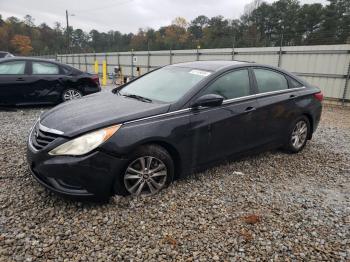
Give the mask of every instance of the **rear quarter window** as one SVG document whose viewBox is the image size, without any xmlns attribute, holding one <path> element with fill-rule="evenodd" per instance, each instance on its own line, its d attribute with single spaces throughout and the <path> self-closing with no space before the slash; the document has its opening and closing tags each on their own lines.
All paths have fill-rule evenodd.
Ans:
<svg viewBox="0 0 350 262">
<path fill-rule="evenodd" d="M 33 61 L 32 64 L 32 74 L 35 75 L 55 75 L 59 74 L 59 67 L 55 64 L 45 62 L 41 62 Z"/>
<path fill-rule="evenodd" d="M 259 89 L 259 93 L 263 93 L 276 91 L 288 89 L 288 82 L 286 77 L 282 74 L 275 71 L 270 70 L 266 69 L 256 68 L 257 69 L 253 69 L 257 83 L 258 89 Z"/>
<path fill-rule="evenodd" d="M 82 74 L 83 72 L 73 67 L 66 65 L 62 65 L 61 67 L 64 74 L 66 75 L 70 75 L 77 76 Z"/>
<path fill-rule="evenodd" d="M 298 81 L 291 77 L 288 77 L 289 81 L 289 87 L 292 88 L 296 88 L 303 87 L 303 84 L 302 84 Z"/>
</svg>

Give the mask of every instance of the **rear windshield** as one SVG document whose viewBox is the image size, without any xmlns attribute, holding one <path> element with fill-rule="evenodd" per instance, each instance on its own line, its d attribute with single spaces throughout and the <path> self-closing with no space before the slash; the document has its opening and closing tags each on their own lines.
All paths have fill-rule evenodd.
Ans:
<svg viewBox="0 0 350 262">
<path fill-rule="evenodd" d="M 168 103 L 177 101 L 199 82 L 211 74 L 211 72 L 189 68 L 176 67 L 173 66 L 169 67 L 165 67 L 154 71 L 132 82 L 120 90 L 119 94 L 124 95 L 135 95 L 154 100 Z"/>
</svg>

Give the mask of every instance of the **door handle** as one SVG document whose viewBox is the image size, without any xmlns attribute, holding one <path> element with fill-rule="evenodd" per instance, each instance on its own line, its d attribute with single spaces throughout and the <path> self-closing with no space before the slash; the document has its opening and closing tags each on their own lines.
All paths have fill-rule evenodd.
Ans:
<svg viewBox="0 0 350 262">
<path fill-rule="evenodd" d="M 25 79 L 21 77 L 20 77 L 15 80 L 17 81 L 25 81 Z"/>
<path fill-rule="evenodd" d="M 256 110 L 256 108 L 254 107 L 250 106 L 246 108 L 245 111 L 246 113 L 251 112 Z"/>
<path fill-rule="evenodd" d="M 293 99 L 299 96 L 295 94 L 291 94 L 289 97 L 289 99 Z"/>
</svg>

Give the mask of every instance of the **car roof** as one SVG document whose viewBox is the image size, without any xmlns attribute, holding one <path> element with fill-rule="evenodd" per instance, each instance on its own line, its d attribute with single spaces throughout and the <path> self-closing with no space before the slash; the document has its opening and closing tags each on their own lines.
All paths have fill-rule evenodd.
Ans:
<svg viewBox="0 0 350 262">
<path fill-rule="evenodd" d="M 59 64 L 61 64 L 52 59 L 46 59 L 30 57 L 25 57 L 15 56 L 13 57 L 8 57 L 1 60 L 1 62 L 8 61 L 14 61 L 18 60 L 27 61 L 32 61 L 45 62 L 49 62 Z"/>
<path fill-rule="evenodd" d="M 217 60 L 214 60 L 210 61 L 197 61 L 181 63 L 170 65 L 170 67 L 183 67 L 196 69 L 212 71 L 218 71 L 225 68 L 235 66 L 241 66 L 246 64 L 250 64 L 253 62 L 241 61 L 237 61 L 235 60 L 233 61 Z"/>
<path fill-rule="evenodd" d="M 78 72 L 82 72 L 81 70 L 66 64 L 61 63 L 56 61 L 52 59 L 47 59 L 28 57 L 21 57 L 18 56 L 14 57 L 4 58 L 0 59 L 0 63 L 2 63 L 8 61 L 30 61 L 47 62 L 52 63 L 57 65 L 68 69 L 69 70 L 73 70 Z"/>
</svg>

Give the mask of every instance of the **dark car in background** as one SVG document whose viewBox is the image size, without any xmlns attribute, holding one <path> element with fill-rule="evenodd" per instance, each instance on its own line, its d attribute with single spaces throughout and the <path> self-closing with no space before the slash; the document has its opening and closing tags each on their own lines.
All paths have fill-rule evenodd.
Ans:
<svg viewBox="0 0 350 262">
<path fill-rule="evenodd" d="M 317 128 L 321 116 L 323 95 L 318 88 L 312 86 L 295 76 L 283 70 L 273 67 L 251 63 L 230 61 L 203 61 L 170 65 L 144 75 L 110 92 L 105 92 L 62 104 L 41 115 L 31 130 L 28 141 L 28 163 L 33 176 L 43 185 L 53 191 L 68 196 L 105 198 L 115 194 L 126 195 L 155 194 L 175 179 L 212 164 L 258 148 L 268 149 L 282 147 L 288 152 L 296 153 L 302 150 Z"/>
<path fill-rule="evenodd" d="M 101 90 L 98 76 L 83 72 L 73 67 L 49 60 L 29 58 L 14 57 L 0 60 L 0 105 L 15 105 L 38 104 L 57 104 L 62 102 L 79 98 L 83 96 L 97 92 Z"/>
<path fill-rule="evenodd" d="M 0 51 L 0 59 L 12 57 L 14 56 L 10 53 L 5 51 Z"/>
</svg>

